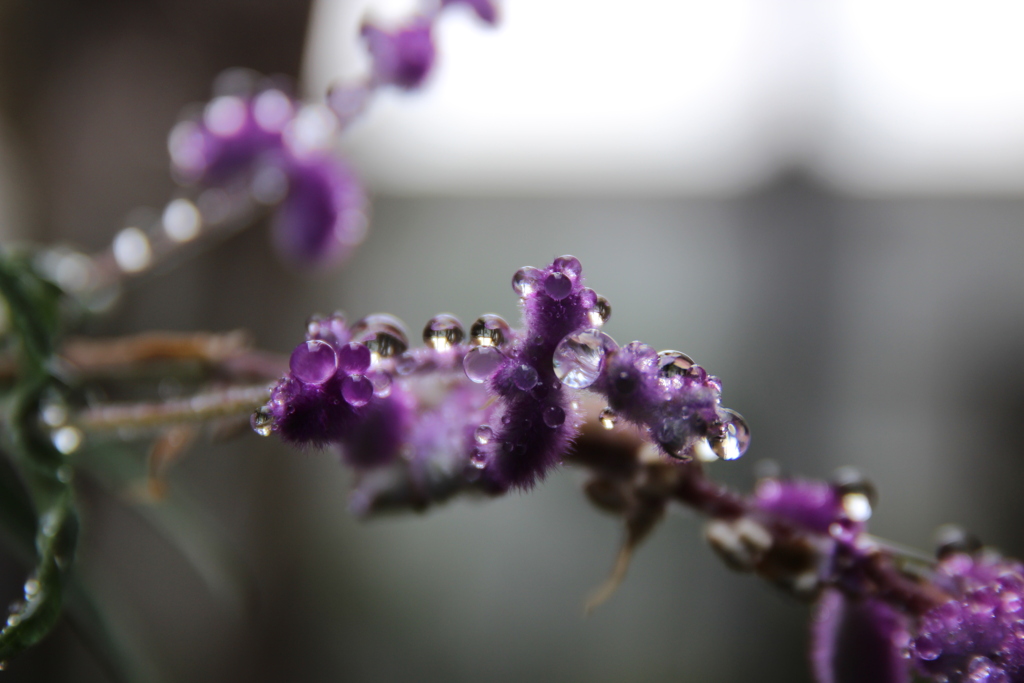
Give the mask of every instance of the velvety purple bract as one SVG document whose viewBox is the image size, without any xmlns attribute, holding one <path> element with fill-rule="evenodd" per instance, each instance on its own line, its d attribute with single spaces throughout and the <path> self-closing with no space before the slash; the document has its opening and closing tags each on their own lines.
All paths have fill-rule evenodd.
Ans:
<svg viewBox="0 0 1024 683">
<path fill-rule="evenodd" d="M 935 584 L 949 593 L 953 598 L 921 616 L 910 648 L 915 666 L 922 674 L 946 677 L 950 683 L 981 681 L 988 683 L 1007 683 L 1024 681 L 1024 565 L 984 552 L 976 556 L 960 553 L 950 555 L 940 562 L 934 578 Z"/>
<path fill-rule="evenodd" d="M 436 52 L 432 36 L 432 23 L 424 18 L 417 18 L 407 25 L 392 31 L 386 31 L 371 24 L 363 25 L 362 35 L 367 45 L 372 61 L 371 79 L 375 85 L 391 85 L 408 90 L 416 89 L 424 83 L 434 64 Z"/>
<path fill-rule="evenodd" d="M 822 534 L 829 534 L 831 526 L 843 519 L 842 499 L 835 487 L 825 482 L 796 479 L 787 479 L 767 478 L 759 481 L 754 493 L 753 502 L 758 509 L 779 517 L 807 530 Z"/>
<path fill-rule="evenodd" d="M 823 592 L 817 603 L 812 624 L 812 667 L 817 683 L 905 683 L 910 680 L 908 660 L 902 655 L 908 640 L 905 618 L 883 602 L 872 598 L 851 600 L 834 588 Z"/>
</svg>

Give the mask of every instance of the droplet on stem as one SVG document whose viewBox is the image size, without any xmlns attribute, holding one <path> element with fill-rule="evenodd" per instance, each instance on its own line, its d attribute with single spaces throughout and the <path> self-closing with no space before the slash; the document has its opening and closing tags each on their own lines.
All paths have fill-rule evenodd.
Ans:
<svg viewBox="0 0 1024 683">
<path fill-rule="evenodd" d="M 292 375 L 306 384 L 322 384 L 334 375 L 338 367 L 338 359 L 337 354 L 331 345 L 321 340 L 313 339 L 299 344 L 291 354 L 289 365 Z"/>
<path fill-rule="evenodd" d="M 544 272 L 536 268 L 527 266 L 517 271 L 513 277 L 512 282 L 513 291 L 521 298 L 525 298 L 538 291 L 540 287 L 540 282 Z"/>
<path fill-rule="evenodd" d="M 367 316 L 356 323 L 352 329 L 352 337 L 354 341 L 364 342 L 376 359 L 390 358 L 407 351 L 409 344 L 404 324 L 397 318 L 389 314 L 378 313 Z"/>
<path fill-rule="evenodd" d="M 507 322 L 499 316 L 494 314 L 485 314 L 473 323 L 470 333 L 472 344 L 483 347 L 489 346 L 498 347 L 503 346 L 510 336 L 511 329 Z"/>
<path fill-rule="evenodd" d="M 596 329 L 587 329 L 567 336 L 559 343 L 554 352 L 552 361 L 556 377 L 569 387 L 580 389 L 591 386 L 600 376 L 608 350 L 616 348 L 615 342 L 607 335 Z"/>
<path fill-rule="evenodd" d="M 439 314 L 428 321 L 423 331 L 423 337 L 424 343 L 435 350 L 440 352 L 449 350 L 463 340 L 464 332 L 461 322 L 454 316 L 450 314 Z"/>
<path fill-rule="evenodd" d="M 374 391 L 374 387 L 372 382 L 364 376 L 355 375 L 351 375 L 344 378 L 342 382 L 342 396 L 346 402 L 355 407 L 365 406 L 369 402 L 373 395 Z"/>
<path fill-rule="evenodd" d="M 616 424 L 617 418 L 617 413 L 609 407 L 605 407 L 599 415 L 599 420 L 603 428 L 608 430 L 613 429 Z"/>
<path fill-rule="evenodd" d="M 500 367 L 505 360 L 505 356 L 498 349 L 491 346 L 477 346 L 470 350 L 466 355 L 463 362 L 464 370 L 468 378 L 475 383 L 483 383 Z"/>
<path fill-rule="evenodd" d="M 250 424 L 253 430 L 259 435 L 265 437 L 270 436 L 273 430 L 273 416 L 268 406 L 261 406 L 254 411 L 250 418 Z"/>
</svg>

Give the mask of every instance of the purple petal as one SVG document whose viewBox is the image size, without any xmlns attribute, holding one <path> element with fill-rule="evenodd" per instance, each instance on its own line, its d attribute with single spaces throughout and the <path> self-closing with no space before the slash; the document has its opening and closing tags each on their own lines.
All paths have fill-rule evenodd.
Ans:
<svg viewBox="0 0 1024 683">
<path fill-rule="evenodd" d="M 829 589 L 822 594 L 818 601 L 812 627 L 811 660 L 816 683 L 904 683 L 909 680 L 908 661 L 901 655 L 908 638 L 903 617 L 883 602 L 870 598 L 852 601 L 835 589 Z"/>
</svg>

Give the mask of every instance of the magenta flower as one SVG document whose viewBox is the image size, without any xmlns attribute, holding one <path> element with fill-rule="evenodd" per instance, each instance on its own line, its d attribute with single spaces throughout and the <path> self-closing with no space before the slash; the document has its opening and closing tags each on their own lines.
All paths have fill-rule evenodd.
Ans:
<svg viewBox="0 0 1024 683">
<path fill-rule="evenodd" d="M 432 24 L 427 18 L 414 18 L 410 23 L 393 31 L 386 31 L 371 24 L 365 24 L 362 28 L 362 35 L 367 45 L 372 62 L 371 81 L 373 85 L 391 85 L 407 90 L 419 88 L 424 82 L 432 69 L 437 54 L 432 36 Z"/>
</svg>

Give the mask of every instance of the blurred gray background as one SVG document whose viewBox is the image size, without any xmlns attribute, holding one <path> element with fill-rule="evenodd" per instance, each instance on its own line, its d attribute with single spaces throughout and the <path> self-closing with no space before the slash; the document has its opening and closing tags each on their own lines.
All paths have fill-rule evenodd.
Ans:
<svg viewBox="0 0 1024 683">
<path fill-rule="evenodd" d="M 1024 382 L 1024 207 L 1012 168 L 1015 138 L 997 146 L 1002 157 L 958 185 L 957 158 L 902 167 L 934 172 L 902 175 L 880 160 L 874 186 L 869 154 L 844 168 L 841 155 L 820 163 L 822 127 L 759 163 L 708 188 L 682 170 L 666 180 L 617 184 L 615 174 L 531 188 L 529 164 L 460 189 L 460 178 L 489 163 L 486 152 L 438 181 L 386 173 L 409 159 L 378 142 L 389 130 L 371 114 L 350 153 L 369 167 L 374 200 L 370 236 L 344 270 L 314 277 L 281 266 L 271 249 L 265 225 L 257 225 L 171 272 L 141 281 L 96 331 L 105 335 L 150 330 L 251 330 L 262 347 L 286 353 L 300 338 L 308 314 L 343 309 L 354 317 L 385 310 L 402 317 L 414 334 L 432 314 L 449 310 L 468 324 L 482 312 L 517 315 L 509 278 L 517 268 L 570 252 L 582 260 L 589 283 L 613 303 L 607 331 L 622 344 L 633 339 L 685 351 L 724 380 L 724 402 L 748 418 L 754 441 L 745 459 L 712 465 L 712 474 L 745 489 L 752 484 L 758 459 L 773 459 L 788 473 L 824 478 L 840 465 L 855 465 L 876 481 L 882 497 L 871 526 L 878 535 L 928 550 L 935 526 L 956 521 L 1010 554 L 1021 556 Z M 609 571 L 622 531 L 585 502 L 579 472 L 558 471 L 534 492 L 488 503 L 459 502 L 422 514 L 357 523 L 345 510 L 349 477 L 330 453 L 296 452 L 247 432 L 226 443 L 202 444 L 170 476 L 207 508 L 252 579 L 256 599 L 242 606 L 212 595 L 192 566 L 121 497 L 83 481 L 82 571 L 128 633 L 148 650 L 168 681 L 701 681 L 810 681 L 806 659 L 807 610 L 754 578 L 726 570 L 700 541 L 700 520 L 676 510 L 640 550 L 619 593 L 587 619 L 582 604 Z M 307 2 L 169 0 L 72 2 L 13 0 L 0 9 L 0 217 L 5 238 L 70 242 L 91 250 L 105 246 L 134 206 L 161 206 L 171 194 L 164 139 L 182 105 L 205 99 L 213 76 L 235 64 L 298 77 L 308 48 Z M 10 666 L 11 681 L 103 681 L 104 676 L 74 633 L 62 626 L 44 644 Z M 777 1 L 764 16 L 797 23 L 807 4 Z M 3 561 L 3 596 L 16 596 L 23 569 Z M 790 134 L 807 120 L 776 113 Z M 393 97 L 382 110 L 427 106 Z M 595 3 L 594 12 L 623 12 L 618 3 Z M 443 88 L 444 63 L 433 81 Z M 573 45 L 570 25 L 560 39 Z"/>
</svg>

